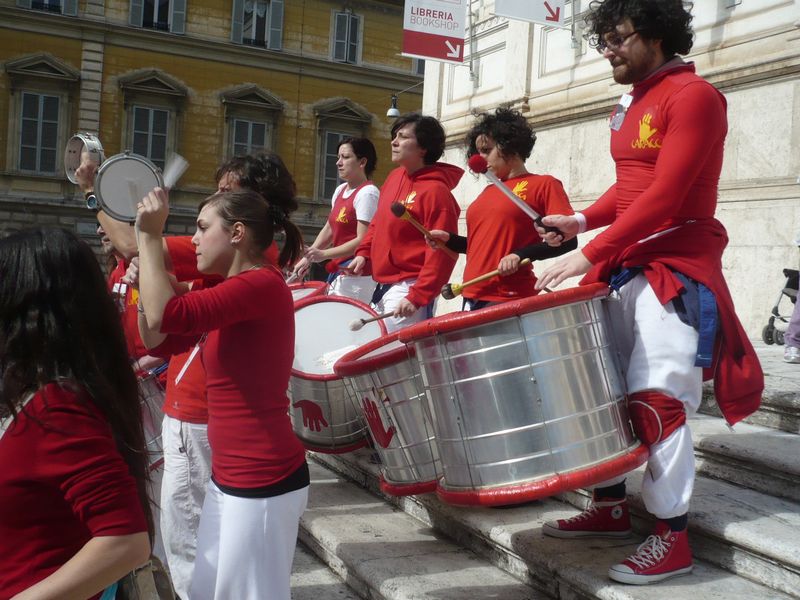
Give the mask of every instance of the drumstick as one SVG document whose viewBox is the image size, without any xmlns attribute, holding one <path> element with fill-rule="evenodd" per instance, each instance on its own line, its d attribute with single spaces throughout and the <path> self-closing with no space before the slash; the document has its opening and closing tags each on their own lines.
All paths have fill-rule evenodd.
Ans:
<svg viewBox="0 0 800 600">
<path fill-rule="evenodd" d="M 468 159 L 468 166 L 473 172 L 483 174 L 510 200 L 536 223 L 546 231 L 561 234 L 563 239 L 563 234 L 558 228 L 547 226 L 542 223 L 542 216 L 510 190 L 496 175 L 489 170 L 487 161 L 479 154 L 475 154 Z"/>
<path fill-rule="evenodd" d="M 391 203 L 391 210 L 394 215 L 399 218 L 407 221 L 417 229 L 425 238 L 433 239 L 430 233 L 420 222 L 416 220 L 402 204 L 398 202 Z M 455 252 L 443 245 L 438 247 L 445 252 L 449 257 L 457 260 L 458 256 Z"/>
<path fill-rule="evenodd" d="M 168 163 L 165 167 L 163 175 L 164 187 L 169 189 L 173 188 L 190 164 L 180 155 L 173 152 Z"/>
<path fill-rule="evenodd" d="M 364 318 L 357 319 L 350 322 L 349 327 L 350 331 L 357 331 L 364 327 L 366 324 L 384 319 L 389 317 L 393 315 L 393 312 L 388 312 L 376 316 L 364 319 Z"/>
<path fill-rule="evenodd" d="M 298 273 L 296 272 L 292 272 L 289 277 L 285 280 L 285 283 L 289 284 L 293 282 L 294 280 L 298 278 Z"/>
<path fill-rule="evenodd" d="M 441 292 L 442 297 L 446 299 L 452 299 L 461 294 L 463 289 L 474 284 L 484 281 L 500 274 L 499 270 L 496 269 L 460 284 L 454 283 L 448 283 L 443 286 Z M 528 258 L 526 258 L 520 261 L 519 266 L 527 265 L 532 261 Z"/>
</svg>

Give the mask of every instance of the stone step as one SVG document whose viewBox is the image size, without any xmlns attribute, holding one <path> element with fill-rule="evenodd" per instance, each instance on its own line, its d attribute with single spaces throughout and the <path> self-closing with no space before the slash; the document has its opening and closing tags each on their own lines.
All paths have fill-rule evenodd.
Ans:
<svg viewBox="0 0 800 600">
<path fill-rule="evenodd" d="M 800 506 L 786 501 L 768 498 L 762 494 L 700 477 L 692 516 L 691 538 L 696 557 L 694 574 L 652 586 L 639 587 L 614 584 L 606 576 L 607 567 L 634 552 L 644 535 L 628 540 L 559 540 L 542 536 L 541 527 L 545 521 L 572 516 L 576 510 L 558 499 L 547 499 L 515 508 L 497 509 L 448 506 L 442 503 L 432 494 L 402 498 L 384 497 L 391 503 L 528 584 L 554 598 L 655 599 L 666 598 L 798 598 L 798 554 L 800 546 L 792 541 L 800 538 Z M 321 461 L 374 493 L 378 493 L 378 468 L 369 462 L 369 452 L 360 451 L 343 456 L 313 455 L 314 460 Z M 637 530 L 647 532 L 652 525 L 641 518 L 640 499 L 634 494 L 633 501 Z M 569 493 L 561 499 L 580 505 L 589 497 L 579 493 Z M 638 488 L 637 474 L 631 478 L 631 492 Z"/>
<path fill-rule="evenodd" d="M 760 409 L 746 419 L 747 423 L 800 434 L 800 365 L 783 363 L 782 358 L 783 346 L 769 346 L 758 340 L 754 340 L 753 345 L 762 365 L 765 375 L 765 388 Z M 706 414 L 720 416 L 719 411 L 713 397 L 713 386 L 709 383 L 704 386 L 704 395 L 700 411 Z"/>
<path fill-rule="evenodd" d="M 731 432 L 722 418 L 699 415 L 689 420 L 695 447 L 697 473 L 726 481 L 774 496 L 800 502 L 800 435 L 770 428 L 744 423 L 737 424 Z"/>
<path fill-rule="evenodd" d="M 300 539 L 354 590 L 361 596 L 373 600 L 452 600 L 490 598 L 509 600 L 539 600 L 545 596 L 472 552 L 447 540 L 416 519 L 316 463 L 310 462 L 312 480 L 308 507 L 300 522 Z"/>
<path fill-rule="evenodd" d="M 291 594 L 293 600 L 361 600 L 362 597 L 358 595 L 301 543 L 298 543 L 295 553 L 291 581 Z"/>
</svg>

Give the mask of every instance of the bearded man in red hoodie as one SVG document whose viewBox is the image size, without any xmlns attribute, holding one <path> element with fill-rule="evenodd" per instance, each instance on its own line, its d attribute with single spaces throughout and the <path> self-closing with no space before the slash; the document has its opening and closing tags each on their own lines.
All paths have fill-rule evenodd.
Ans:
<svg viewBox="0 0 800 600">
<path fill-rule="evenodd" d="M 393 316 L 386 319 L 387 329 L 392 331 L 431 317 L 435 301 L 443 285 L 448 281 L 456 259 L 428 246 L 425 239 L 411 223 L 394 215 L 390 207 L 397 201 L 427 230 L 439 229 L 456 232 L 460 209 L 451 192 L 462 176 L 463 170 L 455 166 L 437 162 L 444 152 L 446 134 L 437 119 L 417 113 L 410 113 L 399 117 L 392 127 L 392 161 L 399 166 L 389 174 L 381 189 L 377 211 L 349 267 L 353 273 L 360 274 L 369 259 L 373 278 L 378 284 L 372 304 L 379 313 L 393 312 Z"/>
<path fill-rule="evenodd" d="M 608 569 L 610 579 L 629 584 L 651 583 L 692 571 L 692 558 L 687 536 L 688 509 L 694 482 L 693 442 L 686 420 L 700 405 L 703 379 L 714 378 L 716 401 L 731 426 L 758 408 L 763 387 L 763 372 L 735 312 L 722 271 L 721 257 L 728 238 L 723 225 L 714 218 L 727 126 L 725 98 L 678 56 L 692 50 L 691 15 L 681 0 L 607 0 L 592 3 L 587 18 L 590 38 L 611 66 L 615 82 L 633 87 L 623 94 L 610 119 L 611 154 L 616 164 L 616 181 L 598 201 L 581 213 L 544 217 L 544 223 L 561 229 L 562 237 L 540 231 L 549 243 L 558 243 L 590 228 L 609 227 L 576 253 L 553 264 L 540 275 L 537 287 L 558 285 L 568 277 L 585 274 L 581 284 L 607 280 L 618 296 L 613 306 L 614 332 L 625 367 L 631 422 L 641 441 L 649 447 L 650 455 L 642 484 L 642 498 L 648 511 L 657 518 L 655 530 L 632 556 Z M 631 533 L 624 477 L 599 484 L 587 510 L 574 517 L 544 524 L 543 533 L 555 537 L 625 537 Z"/>
</svg>

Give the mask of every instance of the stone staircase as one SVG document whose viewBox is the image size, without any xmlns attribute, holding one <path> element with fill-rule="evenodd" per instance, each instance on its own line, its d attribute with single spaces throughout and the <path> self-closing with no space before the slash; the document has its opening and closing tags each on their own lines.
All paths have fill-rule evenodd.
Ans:
<svg viewBox="0 0 800 600">
<path fill-rule="evenodd" d="M 653 526 L 638 494 L 642 468 L 630 475 L 628 486 L 636 536 L 630 540 L 559 540 L 542 536 L 543 521 L 570 516 L 588 503 L 588 493 L 580 490 L 513 508 L 469 508 L 444 505 L 433 494 L 400 498 L 382 496 L 378 483 L 379 468 L 370 461 L 371 452 L 365 450 L 340 456 L 311 454 L 312 484 L 309 507 L 301 522 L 301 540 L 361 597 L 372 599 L 478 599 L 600 598 L 614 600 L 800 598 L 800 434 L 785 425 L 800 422 L 800 367 L 779 362 L 778 350 L 761 345 L 758 349 L 768 376 L 763 412 L 730 430 L 721 418 L 703 413 L 690 420 L 695 443 L 697 478 L 690 516 L 690 539 L 695 557 L 694 573 L 651 586 L 627 586 L 611 582 L 606 576 L 608 566 L 633 552 Z M 770 421 L 769 411 L 783 399 L 782 416 Z"/>
</svg>

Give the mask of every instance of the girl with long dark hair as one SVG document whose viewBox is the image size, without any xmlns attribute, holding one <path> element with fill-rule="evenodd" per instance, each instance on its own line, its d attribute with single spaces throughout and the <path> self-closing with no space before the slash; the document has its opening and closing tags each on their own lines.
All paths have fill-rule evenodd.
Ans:
<svg viewBox="0 0 800 600">
<path fill-rule="evenodd" d="M 129 363 L 118 313 L 91 248 L 63 229 L 35 229 L 16 233 L 0 240 L 0 465 L 0 555 L 4 556 L 0 577 L 0 598 L 91 598 L 149 559 L 152 520 L 147 494 L 147 460 L 136 379 Z"/>
</svg>

